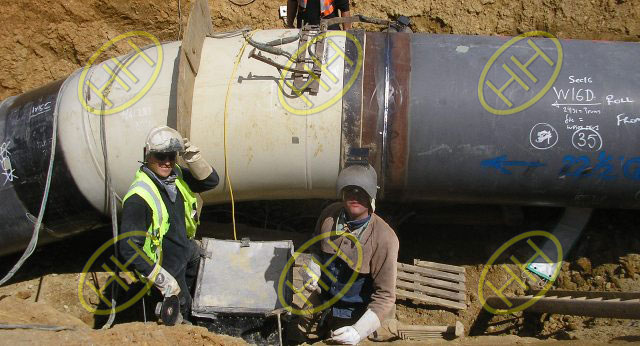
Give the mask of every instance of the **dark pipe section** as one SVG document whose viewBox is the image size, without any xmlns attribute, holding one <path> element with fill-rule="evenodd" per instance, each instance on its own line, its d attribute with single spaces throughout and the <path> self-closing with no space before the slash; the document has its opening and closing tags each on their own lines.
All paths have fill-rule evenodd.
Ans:
<svg viewBox="0 0 640 346">
<path fill-rule="evenodd" d="M 0 255 L 11 253 L 24 249 L 31 236 L 43 196 L 51 150 L 53 114 L 56 107 L 57 97 L 63 82 L 60 80 L 18 96 L 7 100 L 0 109 L 0 157 L 2 173 L 0 181 L 0 198 L 3 202 L 3 208 L 0 208 L 0 237 L 2 241 Z M 102 223 L 103 218 L 89 203 L 79 191 L 66 165 L 64 153 L 57 146 L 50 193 L 43 221 L 42 242 L 46 242 L 56 238 L 87 229 Z"/>
<path fill-rule="evenodd" d="M 509 46 L 507 38 L 497 37 L 434 35 L 412 35 L 411 52 L 412 60 L 409 123 L 409 148 L 408 173 L 403 196 L 407 200 L 442 200 L 486 203 L 625 208 L 640 208 L 640 70 L 637 65 L 640 47 L 637 43 L 561 40 L 557 46 L 549 39 L 523 39 Z M 507 47 L 491 65 L 487 64 L 500 47 Z M 526 107 L 537 95 L 544 95 L 537 101 Z M 496 110 L 512 114 L 497 115 Z M 552 73 L 559 71 L 555 80 Z"/>
<path fill-rule="evenodd" d="M 560 40 L 555 43 L 549 38 L 525 38 L 518 40 L 501 37 L 410 34 L 403 33 L 366 33 L 366 51 L 363 70 L 362 99 L 352 95 L 360 90 L 352 88 L 345 94 L 343 120 L 348 122 L 355 118 L 352 111 L 362 102 L 359 137 L 344 137 L 348 124 L 343 124 L 343 146 L 359 144 L 370 149 L 370 161 L 379 173 L 380 196 L 395 201 L 447 201 L 451 202 L 621 208 L 640 209 L 640 83 L 640 72 L 636 64 L 640 49 L 638 43 Z"/>
</svg>

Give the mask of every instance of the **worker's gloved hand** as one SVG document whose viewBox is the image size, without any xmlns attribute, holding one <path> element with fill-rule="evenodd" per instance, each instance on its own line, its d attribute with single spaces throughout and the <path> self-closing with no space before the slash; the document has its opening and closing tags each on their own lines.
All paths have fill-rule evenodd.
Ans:
<svg viewBox="0 0 640 346">
<path fill-rule="evenodd" d="M 319 287 L 318 282 L 320 278 L 321 274 L 320 262 L 316 256 L 313 253 L 310 259 L 308 265 L 303 267 L 304 272 L 306 277 L 305 283 L 309 283 L 305 287 L 305 289 L 311 292 L 320 290 Z"/>
<path fill-rule="evenodd" d="M 151 273 L 146 278 L 153 282 L 155 287 L 161 292 L 164 297 L 167 297 L 175 295 L 178 296 L 180 292 L 180 288 L 177 282 L 173 276 L 158 264 L 156 264 Z"/>
<path fill-rule="evenodd" d="M 354 327 L 350 326 L 346 326 L 331 332 L 331 337 L 329 341 L 339 344 L 348 345 L 356 345 L 361 339 L 361 337 Z"/>
<path fill-rule="evenodd" d="M 185 150 L 182 156 L 188 165 L 191 172 L 195 178 L 199 180 L 203 180 L 207 178 L 211 174 L 213 170 L 211 166 L 204 159 L 201 154 L 199 148 L 191 144 L 188 138 L 184 138 L 184 142 Z"/>
<path fill-rule="evenodd" d="M 337 343 L 343 344 L 354 345 L 358 343 L 361 340 L 367 337 L 372 333 L 379 328 L 381 324 L 379 319 L 375 313 L 372 310 L 368 309 L 358 321 L 353 326 L 349 326 L 338 329 L 336 331 L 332 331 L 332 336 L 331 340 Z"/>
<path fill-rule="evenodd" d="M 205 246 L 202 242 L 202 240 L 197 239 L 193 239 L 193 241 L 196 245 L 198 252 L 199 256 L 202 257 L 211 258 L 210 254 L 207 253 L 207 250 Z"/>
</svg>

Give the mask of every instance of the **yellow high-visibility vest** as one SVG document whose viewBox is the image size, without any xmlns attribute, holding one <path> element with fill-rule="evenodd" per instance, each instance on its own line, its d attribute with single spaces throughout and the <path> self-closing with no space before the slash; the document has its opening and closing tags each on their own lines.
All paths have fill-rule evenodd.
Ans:
<svg viewBox="0 0 640 346">
<path fill-rule="evenodd" d="M 154 263 L 158 260 L 160 251 L 162 251 L 162 241 L 169 228 L 169 216 L 165 205 L 157 187 L 150 177 L 141 169 L 136 172 L 135 178 L 123 200 L 123 204 L 131 196 L 136 194 L 143 198 L 152 211 L 152 222 L 147 231 L 148 235 L 145 240 L 143 251 Z M 175 183 L 183 198 L 184 204 L 186 232 L 189 239 L 194 238 L 199 221 L 197 214 L 197 200 L 195 195 L 186 183 L 182 178 L 182 171 L 178 165 L 174 166 L 178 174 Z"/>
</svg>

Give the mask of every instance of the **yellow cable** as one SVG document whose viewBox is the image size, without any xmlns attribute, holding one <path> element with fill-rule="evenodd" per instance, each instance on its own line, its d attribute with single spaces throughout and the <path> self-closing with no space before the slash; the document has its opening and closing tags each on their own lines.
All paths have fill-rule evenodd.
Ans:
<svg viewBox="0 0 640 346">
<path fill-rule="evenodd" d="M 229 188 L 232 210 L 232 220 L 233 228 L 234 240 L 237 240 L 236 228 L 235 213 L 235 203 L 234 199 L 232 186 L 230 177 L 228 169 L 227 140 L 227 128 L 228 108 L 229 98 L 231 91 L 232 82 L 240 62 L 242 58 L 243 53 L 248 43 L 246 38 L 239 52 L 230 77 L 228 83 L 226 95 L 225 99 L 224 114 L 224 124 L 223 128 L 224 138 L 224 150 L 225 172 L 225 176 L 227 184 Z M 254 34 L 257 30 L 255 30 L 249 33 L 249 38 Z"/>
</svg>

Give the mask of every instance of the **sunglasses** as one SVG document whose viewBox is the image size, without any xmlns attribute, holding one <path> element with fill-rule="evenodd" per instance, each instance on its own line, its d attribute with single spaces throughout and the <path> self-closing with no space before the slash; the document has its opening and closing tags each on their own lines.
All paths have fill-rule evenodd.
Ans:
<svg viewBox="0 0 640 346">
<path fill-rule="evenodd" d="M 364 199 L 368 199 L 368 195 L 364 190 L 357 188 L 352 187 L 348 187 L 343 190 L 343 199 L 349 198 L 350 197 L 354 197 Z"/>
<path fill-rule="evenodd" d="M 155 159 L 159 161 L 167 161 L 165 160 L 175 161 L 176 159 L 176 152 L 172 152 L 168 153 L 154 153 L 152 154 Z"/>
</svg>

